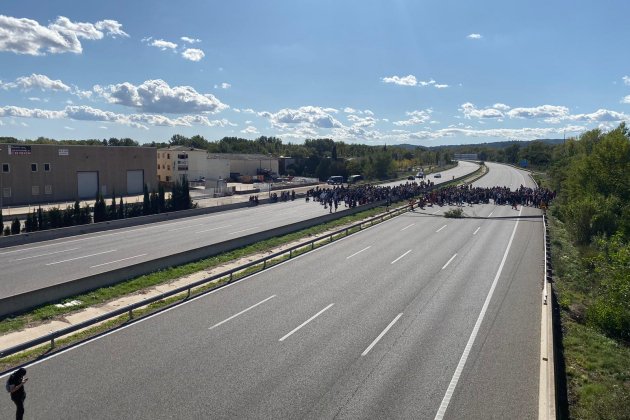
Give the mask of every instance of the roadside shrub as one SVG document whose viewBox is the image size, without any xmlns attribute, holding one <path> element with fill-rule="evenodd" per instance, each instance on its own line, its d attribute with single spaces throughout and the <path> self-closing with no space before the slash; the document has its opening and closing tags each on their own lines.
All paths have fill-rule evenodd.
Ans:
<svg viewBox="0 0 630 420">
<path fill-rule="evenodd" d="M 445 218 L 463 218 L 464 214 L 463 209 L 459 208 L 454 208 L 456 209 L 451 209 L 445 212 L 444 215 Z"/>
</svg>

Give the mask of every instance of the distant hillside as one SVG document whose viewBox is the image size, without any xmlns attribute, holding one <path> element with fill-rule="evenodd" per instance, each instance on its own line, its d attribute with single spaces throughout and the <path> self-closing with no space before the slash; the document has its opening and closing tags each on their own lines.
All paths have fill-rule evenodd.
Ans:
<svg viewBox="0 0 630 420">
<path fill-rule="evenodd" d="M 504 141 L 485 143 L 464 144 L 456 145 L 445 145 L 428 147 L 405 144 L 391 146 L 411 150 L 415 150 L 419 148 L 423 150 L 438 150 L 445 149 L 472 148 L 481 149 L 485 148 L 498 149 L 503 149 L 514 144 L 524 145 L 535 141 L 539 141 L 548 144 L 554 145 L 563 143 L 564 139 L 538 139 L 530 141 Z"/>
</svg>

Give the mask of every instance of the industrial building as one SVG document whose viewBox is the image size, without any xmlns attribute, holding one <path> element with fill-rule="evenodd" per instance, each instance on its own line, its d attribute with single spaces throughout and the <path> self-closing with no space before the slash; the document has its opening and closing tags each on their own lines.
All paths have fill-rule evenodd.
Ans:
<svg viewBox="0 0 630 420">
<path fill-rule="evenodd" d="M 209 153 L 205 150 L 182 146 L 170 146 L 172 147 L 157 149 L 157 167 L 158 181 L 169 183 L 177 181 L 181 182 L 185 175 L 189 181 L 205 181 L 207 185 L 214 186 L 217 181 L 231 179 L 236 181 L 242 178 L 251 178 L 266 174 L 278 174 L 279 166 L 278 159 L 268 155 L 250 154 Z"/>
<path fill-rule="evenodd" d="M 6 206 L 66 201 L 72 201 L 76 199 L 94 199 L 99 191 L 104 196 L 142 194 L 145 183 L 151 191 L 157 188 L 157 161 L 155 148 L 143 147 L 84 146 L 51 144 L 0 144 L 0 206 Z"/>
</svg>

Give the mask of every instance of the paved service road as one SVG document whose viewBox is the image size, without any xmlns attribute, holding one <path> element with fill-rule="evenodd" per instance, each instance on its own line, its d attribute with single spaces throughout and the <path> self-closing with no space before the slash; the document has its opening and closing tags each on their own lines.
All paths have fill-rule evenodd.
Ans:
<svg viewBox="0 0 630 420">
<path fill-rule="evenodd" d="M 465 214 L 479 218 L 449 219 L 438 217 L 447 207 L 427 208 L 425 212 L 410 212 L 177 307 L 27 367 L 29 378 L 25 413 L 32 418 L 100 419 L 211 418 L 381 418 L 385 419 L 464 418 L 537 418 L 540 321 L 540 287 L 542 276 L 542 227 L 540 219 L 515 217 L 539 214 L 537 209 L 489 205 L 464 207 Z M 0 399 L 0 412 L 9 413 L 13 408 L 8 398 Z M 532 185 L 515 173 L 518 184 Z"/>
<path fill-rule="evenodd" d="M 320 206 L 302 199 L 294 201 L 228 211 L 128 228 L 113 230 L 14 247 L 0 249 L 0 264 L 2 271 L 0 282 L 0 297 L 10 296 L 116 269 L 191 249 L 213 244 L 326 214 Z M 457 167 L 444 173 L 444 177 L 458 177 L 473 172 L 478 166 L 469 162 L 463 162 Z"/>
</svg>

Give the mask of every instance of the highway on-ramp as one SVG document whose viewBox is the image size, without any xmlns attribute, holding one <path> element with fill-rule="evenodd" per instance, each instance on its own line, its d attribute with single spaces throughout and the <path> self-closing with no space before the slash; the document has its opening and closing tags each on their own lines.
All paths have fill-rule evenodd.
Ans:
<svg viewBox="0 0 630 420">
<path fill-rule="evenodd" d="M 405 214 L 209 294 L 28 366 L 26 414 L 33 418 L 99 419 L 212 418 L 381 418 L 385 419 L 462 418 L 536 418 L 538 413 L 538 385 L 540 338 L 540 287 L 542 276 L 542 227 L 539 219 L 517 217 L 539 214 L 536 208 L 487 205 L 464 207 L 468 219 L 446 219 L 438 216 L 447 208 L 436 207 Z M 517 184 L 494 181 L 512 188 L 533 183 L 512 168 Z M 0 400 L 0 412 L 9 413 L 13 408 L 7 398 Z"/>
<path fill-rule="evenodd" d="M 0 249 L 0 265 L 2 269 L 0 280 L 0 298 L 11 296 L 113 270 L 185 251 L 286 225 L 326 214 L 322 207 L 312 202 L 306 203 L 304 199 L 216 213 L 144 225 L 70 237 L 56 240 Z M 457 167 L 444 172 L 444 178 L 436 179 L 437 183 L 475 171 L 479 165 L 462 161 Z M 345 207 L 341 206 L 338 211 L 343 212 Z"/>
</svg>

